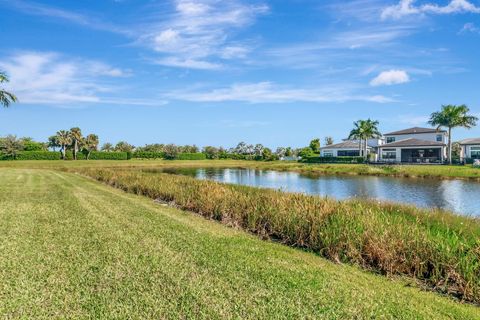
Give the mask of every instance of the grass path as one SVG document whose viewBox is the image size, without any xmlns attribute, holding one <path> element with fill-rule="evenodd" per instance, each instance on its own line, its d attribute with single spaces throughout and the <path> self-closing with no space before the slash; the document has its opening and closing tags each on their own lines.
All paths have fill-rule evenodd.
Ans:
<svg viewBox="0 0 480 320">
<path fill-rule="evenodd" d="M 315 255 L 277 244 L 263 241 L 237 230 L 230 229 L 187 212 L 158 205 L 146 198 L 130 195 L 79 176 L 46 170 L 20 169 L 0 169 L 0 288 L 0 318 L 167 318 L 171 319 L 188 318 L 222 319 L 229 318 L 322 318 L 333 319 L 358 318 L 435 319 L 480 319 L 480 308 L 462 304 L 430 292 L 422 292 L 403 281 L 394 281 L 370 274 L 353 267 L 334 264 Z"/>
</svg>

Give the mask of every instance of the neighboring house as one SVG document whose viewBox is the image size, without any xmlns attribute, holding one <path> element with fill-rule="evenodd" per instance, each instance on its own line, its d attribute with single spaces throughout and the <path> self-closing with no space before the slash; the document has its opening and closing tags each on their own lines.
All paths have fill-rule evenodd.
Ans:
<svg viewBox="0 0 480 320">
<path fill-rule="evenodd" d="M 439 163 L 444 161 L 447 157 L 447 132 L 444 130 L 438 130 L 430 128 L 425 128 L 416 127 L 385 134 L 384 139 L 385 143 L 378 147 L 378 160 L 384 162 L 420 163 Z"/>
<path fill-rule="evenodd" d="M 320 149 L 321 157 L 340 157 L 344 156 L 353 157 L 360 156 L 360 151 L 359 142 L 354 140 L 346 140 L 336 144 L 328 145 Z M 372 148 L 370 146 L 367 148 L 367 152 L 371 152 Z"/>
<path fill-rule="evenodd" d="M 461 146 L 460 157 L 462 159 L 480 159 L 480 138 L 473 138 L 471 139 L 466 139 L 459 142 L 460 146 Z"/>
</svg>

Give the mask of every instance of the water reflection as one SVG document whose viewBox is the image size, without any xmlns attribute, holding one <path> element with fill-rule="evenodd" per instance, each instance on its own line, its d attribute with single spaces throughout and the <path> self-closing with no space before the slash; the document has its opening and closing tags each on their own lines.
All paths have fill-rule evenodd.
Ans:
<svg viewBox="0 0 480 320">
<path fill-rule="evenodd" d="M 188 175 L 200 179 L 207 179 L 221 182 L 260 187 L 279 189 L 289 192 L 299 192 L 332 197 L 339 199 L 345 199 L 355 197 L 377 199 L 412 204 L 423 207 L 437 207 L 468 215 L 480 216 L 478 208 L 480 204 L 480 183 L 460 180 L 415 179 L 366 176 L 328 176 L 312 177 L 293 172 L 264 171 L 249 169 L 225 169 L 211 168 L 201 169 L 164 169 L 160 171 L 176 174 Z"/>
</svg>

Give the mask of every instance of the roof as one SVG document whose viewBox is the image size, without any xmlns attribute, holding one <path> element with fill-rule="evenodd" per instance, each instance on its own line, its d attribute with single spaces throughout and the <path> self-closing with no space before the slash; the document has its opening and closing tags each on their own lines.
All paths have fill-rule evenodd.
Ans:
<svg viewBox="0 0 480 320">
<path fill-rule="evenodd" d="M 480 145 L 480 138 L 468 138 L 470 139 L 465 139 L 460 141 L 459 144 L 464 145 Z"/>
<path fill-rule="evenodd" d="M 420 147 L 439 146 L 437 147 L 445 146 L 445 144 L 441 142 L 431 141 L 412 138 L 401 140 L 400 140 L 396 142 L 389 143 L 379 146 L 380 148 L 397 147 Z"/>
<path fill-rule="evenodd" d="M 324 146 L 326 147 L 321 148 L 321 150 L 338 149 L 352 149 L 359 150 L 359 142 L 357 141 L 348 140 L 340 143 Z"/>
<path fill-rule="evenodd" d="M 398 131 L 392 132 L 383 135 L 386 135 L 384 136 L 393 135 L 398 135 L 413 134 L 428 133 L 447 132 L 444 130 L 438 130 L 434 128 L 428 128 L 416 127 L 412 127 L 414 128 L 410 128 Z"/>
</svg>

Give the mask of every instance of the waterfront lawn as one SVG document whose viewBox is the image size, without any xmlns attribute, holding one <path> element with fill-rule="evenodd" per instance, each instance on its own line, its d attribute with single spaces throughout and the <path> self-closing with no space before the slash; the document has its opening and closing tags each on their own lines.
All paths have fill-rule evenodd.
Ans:
<svg viewBox="0 0 480 320">
<path fill-rule="evenodd" d="M 0 314 L 4 318 L 140 318 L 169 319 L 190 318 L 217 319 L 240 318 L 311 318 L 334 319 L 362 318 L 431 319 L 480 319 L 480 309 L 431 292 L 423 292 L 406 280 L 393 280 L 362 271 L 355 267 L 330 262 L 314 254 L 266 241 L 187 212 L 157 204 L 147 198 L 128 194 L 77 175 L 50 170 L 0 169 Z"/>
</svg>

